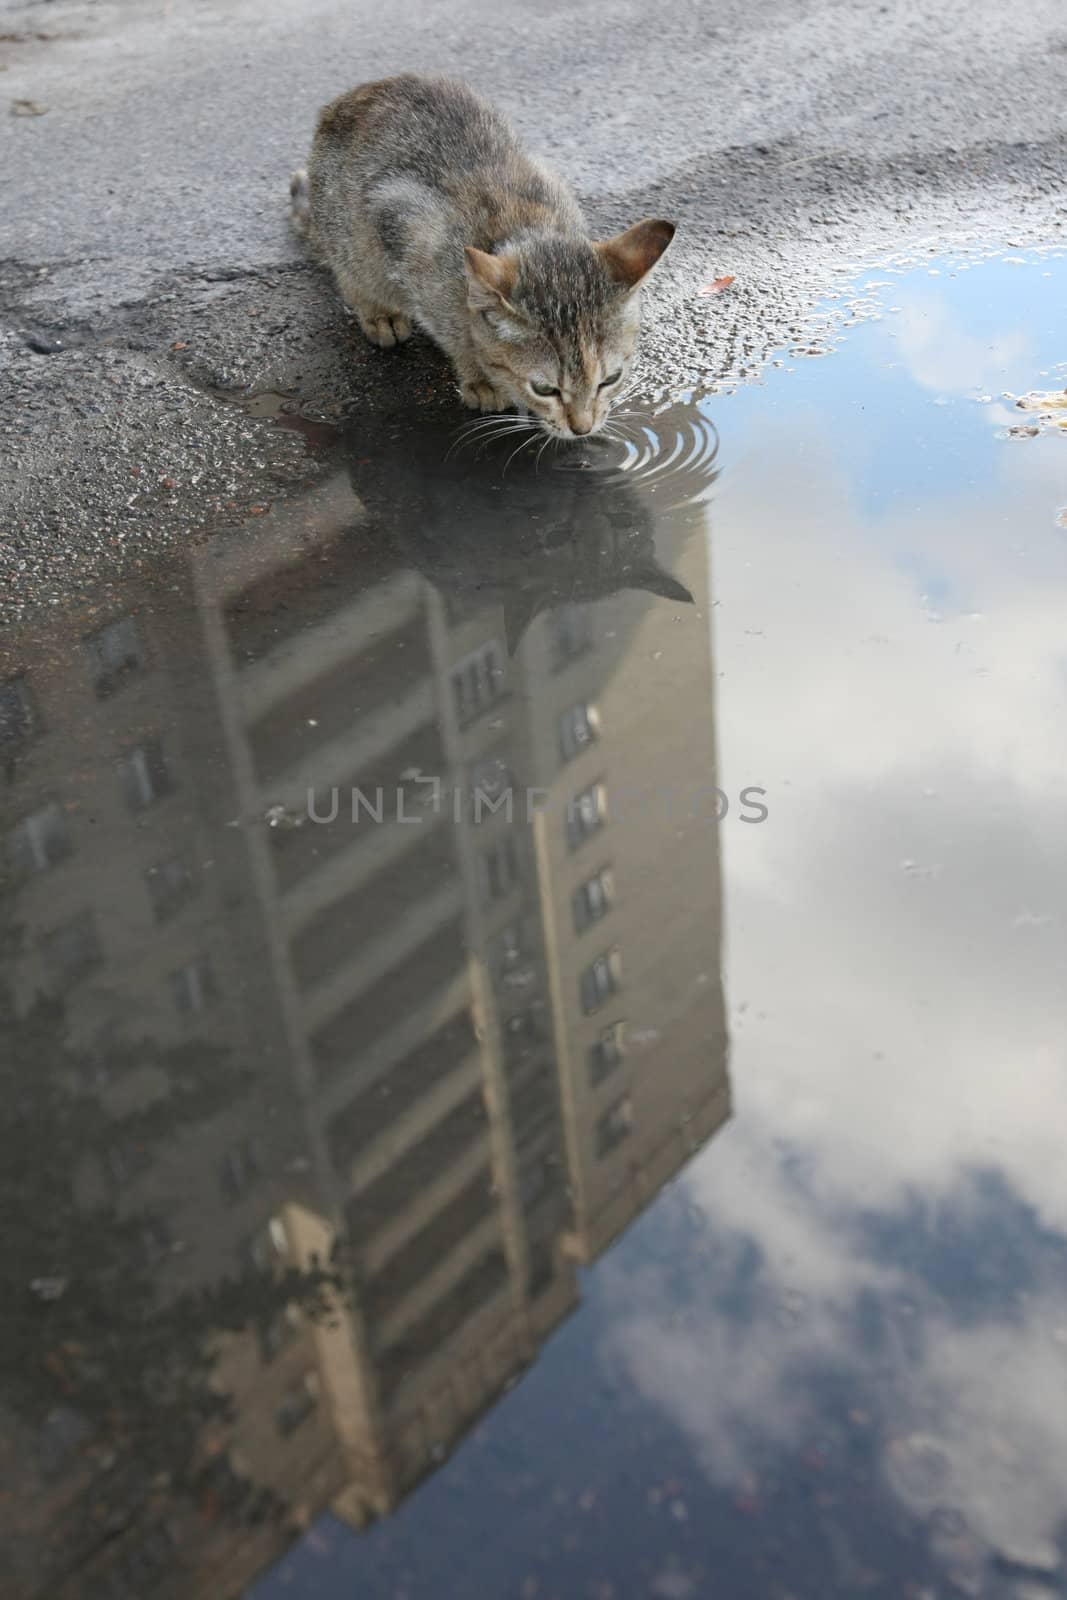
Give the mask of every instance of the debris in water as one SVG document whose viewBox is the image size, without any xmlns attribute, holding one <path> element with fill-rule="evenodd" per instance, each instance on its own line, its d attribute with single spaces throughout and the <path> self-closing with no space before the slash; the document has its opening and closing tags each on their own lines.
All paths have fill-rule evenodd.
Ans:
<svg viewBox="0 0 1067 1600">
<path fill-rule="evenodd" d="M 1037 422 L 1026 426 L 1020 425 L 1008 429 L 1008 437 L 1032 437 L 1044 430 L 1067 432 L 1067 389 L 1060 391 L 1034 391 L 1016 398 L 1015 403 L 1016 408 L 1025 412 L 1036 414 Z"/>
<path fill-rule="evenodd" d="M 1020 397 L 1016 401 L 1017 408 L 1028 411 L 1037 411 L 1042 412 L 1061 409 L 1067 411 L 1067 388 L 1061 392 L 1057 391 L 1043 392 L 1036 391 Z"/>
<path fill-rule="evenodd" d="M 49 108 L 42 104 L 31 99 L 14 99 L 11 104 L 11 112 L 12 116 L 29 117 L 35 117 L 47 114 Z"/>
</svg>

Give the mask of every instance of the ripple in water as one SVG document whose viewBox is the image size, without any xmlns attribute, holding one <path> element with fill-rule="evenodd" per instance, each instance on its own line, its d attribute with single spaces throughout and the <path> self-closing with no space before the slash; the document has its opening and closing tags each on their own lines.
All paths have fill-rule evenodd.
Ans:
<svg viewBox="0 0 1067 1600">
<path fill-rule="evenodd" d="M 595 472 L 613 480 L 625 478 L 631 485 L 650 489 L 670 486 L 677 499 L 688 503 L 706 496 L 717 474 L 716 462 L 720 439 L 713 423 L 693 406 L 675 406 L 656 414 L 632 412 L 613 423 L 611 432 L 552 452 L 553 470 L 568 472 Z"/>
<path fill-rule="evenodd" d="M 531 425 L 528 436 L 517 418 L 497 434 L 489 424 L 482 440 L 475 433 L 472 450 L 465 453 L 462 433 L 458 451 L 454 442 L 448 454 L 451 460 L 466 455 L 466 471 L 475 463 L 499 465 L 512 486 L 518 478 L 555 473 L 595 477 L 606 488 L 617 485 L 650 490 L 669 489 L 672 504 L 690 504 L 706 497 L 716 477 L 719 437 L 714 424 L 692 405 L 677 405 L 658 412 L 629 410 L 624 416 L 611 419 L 608 431 L 579 442 L 547 441 L 545 435 Z"/>
</svg>

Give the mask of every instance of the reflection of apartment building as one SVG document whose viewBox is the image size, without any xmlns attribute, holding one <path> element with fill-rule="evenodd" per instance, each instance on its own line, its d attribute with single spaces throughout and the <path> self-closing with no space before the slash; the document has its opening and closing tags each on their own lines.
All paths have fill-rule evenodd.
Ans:
<svg viewBox="0 0 1067 1600">
<path fill-rule="evenodd" d="M 510 660 L 500 607 L 461 602 L 352 537 L 358 508 L 336 480 L 314 504 L 314 527 L 264 516 L 253 534 L 194 551 L 164 609 L 146 602 L 94 619 L 60 649 L 42 634 L 0 676 L 0 734 L 18 759 L 3 818 L 22 945 L 14 969 L 23 1002 L 39 983 L 66 992 L 75 1035 L 100 1040 L 113 1033 L 220 1043 L 257 1076 L 237 1103 L 142 1163 L 117 1151 L 109 1183 L 127 1186 L 130 1205 L 162 1200 L 173 1220 L 147 1244 L 165 1296 L 215 1281 L 250 1260 L 263 1272 L 329 1260 L 340 1240 L 351 1300 L 329 1326 L 288 1314 L 221 1342 L 216 1382 L 234 1397 L 234 1421 L 204 1431 L 216 1481 L 217 1520 L 197 1504 L 179 1563 L 164 1577 L 165 1517 L 102 1557 L 94 1594 L 134 1594 L 155 1558 L 154 1594 L 234 1594 L 271 1560 L 286 1529 L 328 1505 L 356 1527 L 393 1508 L 523 1368 L 578 1299 L 576 1265 L 593 1260 L 729 1114 L 719 956 L 717 835 L 712 824 L 669 813 L 671 784 L 714 785 L 708 632 L 676 622 L 671 605 L 632 593 L 538 618 Z M 696 595 L 707 594 L 706 551 L 699 538 L 659 554 Z M 248 1501 L 248 1479 L 290 1508 L 283 1530 Z M 540 790 L 544 810 L 527 825 L 525 790 Z"/>
<path fill-rule="evenodd" d="M 276 564 L 261 578 L 236 547 L 201 564 L 198 581 L 244 814 L 275 817 L 253 840 L 294 1060 L 301 1060 L 311 1145 L 319 1154 L 317 1197 L 307 1211 L 305 1253 L 326 1250 L 332 1229 L 344 1228 L 355 1276 L 355 1313 L 321 1348 L 354 1472 L 342 1510 L 357 1522 L 394 1504 L 530 1356 L 577 1297 L 573 1263 L 593 1260 L 729 1114 L 719 956 L 718 848 L 714 823 L 679 812 L 677 790 L 710 793 L 715 783 L 709 634 L 642 593 L 619 594 L 590 607 L 564 606 L 536 622 L 509 662 L 500 607 L 444 593 L 403 567 L 388 572 L 344 526 L 358 510 L 340 490 L 334 536 L 325 518 L 311 546 L 279 530 Z M 670 556 L 676 576 L 698 595 L 708 593 L 705 542 L 691 537 Z M 545 810 L 528 826 L 524 792 L 539 792 Z"/>
<path fill-rule="evenodd" d="M 356 1524 L 389 1509 L 521 1369 L 576 1300 L 574 1274 L 558 1246 L 566 1209 L 562 1139 L 541 948 L 536 866 L 530 839 L 500 816 L 460 820 L 443 792 L 476 768 L 485 782 L 514 763 L 496 667 L 480 661 L 460 695 L 451 686 L 450 626 L 441 598 L 420 577 L 402 569 L 370 571 L 360 542 L 323 515 L 314 543 L 295 542 L 283 526 L 269 568 L 263 560 L 271 529 L 258 530 L 251 571 L 243 546 L 208 554 L 197 564 L 197 586 L 243 816 L 274 819 L 247 832 L 294 1072 L 302 1087 L 305 1137 L 313 1172 L 305 1203 L 290 1206 L 289 1223 L 305 1261 L 328 1252 L 341 1232 L 353 1284 L 353 1306 L 340 1328 L 317 1333 L 320 1370 L 350 1469 L 350 1487 L 335 1508 Z M 502 1039 L 494 995 L 505 981 L 539 994 L 540 1033 Z M 355 507 L 340 498 L 339 523 L 350 522 Z"/>
</svg>

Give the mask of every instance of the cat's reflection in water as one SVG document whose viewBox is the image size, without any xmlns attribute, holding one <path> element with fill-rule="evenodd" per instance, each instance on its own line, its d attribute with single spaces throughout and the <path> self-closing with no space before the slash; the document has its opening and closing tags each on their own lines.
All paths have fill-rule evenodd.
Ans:
<svg viewBox="0 0 1067 1600">
<path fill-rule="evenodd" d="M 562 604 L 599 600 L 624 590 L 643 591 L 679 603 L 691 603 L 694 597 L 656 556 L 657 526 L 699 499 L 714 477 L 714 450 L 690 450 L 697 465 L 644 489 L 638 474 L 619 469 L 624 450 L 606 440 L 542 454 L 517 448 L 509 435 L 485 442 L 457 431 L 455 411 L 373 415 L 352 420 L 345 442 L 352 488 L 368 517 L 358 537 L 422 573 L 439 590 L 465 605 L 500 605 L 503 610 L 508 652 L 513 653 L 532 619 Z"/>
</svg>

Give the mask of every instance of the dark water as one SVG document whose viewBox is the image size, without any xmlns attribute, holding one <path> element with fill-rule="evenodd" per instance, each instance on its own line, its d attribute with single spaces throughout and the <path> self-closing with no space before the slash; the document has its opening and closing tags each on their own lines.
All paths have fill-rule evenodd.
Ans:
<svg viewBox="0 0 1067 1600">
<path fill-rule="evenodd" d="M 0 1074 L 0 1592 L 17 1600 L 590 1597 L 1050 1596 L 1067 1588 L 1067 1184 L 1064 1180 L 1067 602 L 1067 411 L 1014 400 L 1067 385 L 1063 256 L 870 274 L 880 309 L 822 362 L 788 357 L 763 388 L 620 420 L 627 436 L 569 454 L 456 431 L 456 416 L 373 415 L 307 434 L 331 470 L 315 493 L 9 636 L 0 646 L 3 1034 Z"/>
</svg>

